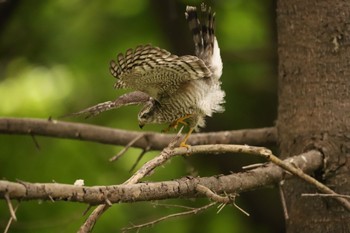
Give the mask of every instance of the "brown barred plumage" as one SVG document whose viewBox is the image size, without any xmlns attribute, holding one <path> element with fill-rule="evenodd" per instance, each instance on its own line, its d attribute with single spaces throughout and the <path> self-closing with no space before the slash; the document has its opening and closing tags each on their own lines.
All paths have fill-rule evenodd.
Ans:
<svg viewBox="0 0 350 233">
<path fill-rule="evenodd" d="M 125 54 L 118 54 L 116 60 L 110 61 L 110 72 L 117 80 L 115 84 L 115 88 L 124 88 L 136 90 L 118 98 L 117 100 L 105 102 L 79 112 L 78 114 L 84 114 L 95 115 L 103 111 L 122 106 L 133 104 L 142 104 L 143 107 L 138 115 L 138 119 L 140 127 L 149 123 L 170 123 L 170 127 L 176 127 L 178 123 L 187 124 L 190 128 L 189 132 L 180 146 L 187 146 L 186 141 L 193 129 L 205 126 L 205 116 L 210 116 L 215 112 L 220 112 L 224 111 L 223 106 L 225 93 L 221 89 L 221 83 L 219 79 L 222 72 L 222 64 L 219 49 L 214 30 L 215 13 L 211 13 L 211 9 L 202 4 L 199 19 L 197 8 L 192 6 L 187 6 L 185 14 L 189 27 L 192 32 L 195 46 L 195 56 L 188 55 L 179 57 L 163 49 L 149 45 L 140 45 L 133 49 L 128 49 Z"/>
<path fill-rule="evenodd" d="M 117 61 L 112 60 L 110 64 L 110 70 L 112 75 L 117 78 L 117 82 L 115 84 L 115 88 L 128 88 L 145 92 L 157 100 L 166 94 L 168 95 L 174 93 L 179 87 L 183 83 L 191 80 L 203 78 L 211 76 L 211 72 L 201 59 L 195 56 L 186 56 L 178 57 L 163 49 L 149 45 L 139 46 L 134 50 L 130 49 L 125 53 L 125 57 L 121 52 L 117 57 Z"/>
</svg>

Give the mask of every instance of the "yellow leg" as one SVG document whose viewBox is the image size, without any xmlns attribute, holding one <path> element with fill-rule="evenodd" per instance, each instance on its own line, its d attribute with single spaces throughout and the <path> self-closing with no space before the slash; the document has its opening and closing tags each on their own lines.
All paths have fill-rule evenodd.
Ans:
<svg viewBox="0 0 350 233">
<path fill-rule="evenodd" d="M 167 132 L 172 128 L 176 129 L 179 123 L 183 124 L 184 125 L 188 125 L 188 123 L 183 120 L 185 120 L 191 117 L 193 115 L 189 114 L 186 114 L 186 115 L 176 120 L 169 125 L 166 129 L 162 130 L 162 132 Z"/>
<path fill-rule="evenodd" d="M 184 147 L 188 148 L 191 146 L 187 144 L 186 145 L 186 141 L 187 141 L 189 137 L 192 133 L 194 129 L 192 126 L 189 131 L 183 140 L 180 144 L 180 147 Z"/>
<path fill-rule="evenodd" d="M 183 117 L 182 117 L 175 121 L 175 123 L 174 128 L 176 129 L 178 124 L 180 123 L 184 125 L 188 125 L 188 123 L 183 120 L 185 120 L 193 116 L 191 114 L 187 114 Z"/>
</svg>

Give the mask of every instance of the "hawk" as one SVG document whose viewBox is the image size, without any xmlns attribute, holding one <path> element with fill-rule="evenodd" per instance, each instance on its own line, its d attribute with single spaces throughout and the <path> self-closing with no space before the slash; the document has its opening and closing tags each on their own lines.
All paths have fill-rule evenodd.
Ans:
<svg viewBox="0 0 350 233">
<path fill-rule="evenodd" d="M 149 45 L 141 45 L 122 53 L 118 54 L 116 60 L 110 61 L 110 72 L 116 79 L 115 88 L 124 88 L 135 90 L 123 95 L 113 101 L 101 103 L 81 111 L 75 114 L 87 114 L 93 116 L 105 111 L 123 106 L 142 104 L 142 108 L 138 115 L 138 121 L 141 128 L 146 124 L 155 123 L 159 124 L 168 123 L 170 128 L 176 128 L 178 124 L 188 125 L 189 131 L 179 146 L 188 147 L 186 142 L 192 131 L 205 126 L 205 117 L 224 110 L 223 106 L 225 93 L 221 88 L 222 62 L 217 40 L 214 31 L 215 13 L 212 13 L 211 8 L 201 4 L 201 10 L 197 12 L 197 8 L 193 6 L 186 6 L 185 16 L 192 34 L 195 47 L 195 55 L 177 56 L 163 49 Z"/>
</svg>

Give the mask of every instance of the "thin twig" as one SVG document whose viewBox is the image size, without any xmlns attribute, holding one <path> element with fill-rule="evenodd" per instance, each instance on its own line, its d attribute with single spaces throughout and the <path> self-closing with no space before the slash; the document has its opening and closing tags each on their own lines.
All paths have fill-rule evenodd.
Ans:
<svg viewBox="0 0 350 233">
<path fill-rule="evenodd" d="M 84 211 L 82 215 L 83 216 L 85 216 L 91 208 L 93 206 L 89 205 L 88 206 Z"/>
<path fill-rule="evenodd" d="M 336 194 L 332 194 L 316 193 L 305 193 L 300 195 L 303 197 L 318 197 L 316 196 L 321 197 L 338 197 L 350 199 L 350 195 Z"/>
<path fill-rule="evenodd" d="M 17 219 L 14 208 L 13 208 L 11 200 L 8 193 L 4 193 L 6 194 L 4 196 L 8 206 L 11 217 L 13 220 L 17 221 Z"/>
<path fill-rule="evenodd" d="M 249 217 L 251 215 L 249 213 L 244 210 L 244 209 L 240 207 L 234 202 L 232 204 L 239 210 L 244 214 Z"/>
<path fill-rule="evenodd" d="M 102 204 L 98 206 L 97 206 L 94 210 L 89 216 L 84 223 L 80 228 L 78 231 L 78 233 L 84 233 L 91 232 L 97 220 L 109 207 L 110 206 L 106 204 Z"/>
<path fill-rule="evenodd" d="M 143 157 L 149 150 L 149 147 L 146 147 L 148 148 L 142 150 L 142 152 L 141 152 L 131 168 L 130 167 L 129 173 L 131 173 L 135 168 Z"/>
<path fill-rule="evenodd" d="M 14 219 L 16 222 L 16 218 L 15 220 L 12 215 L 11 215 L 7 224 L 5 228 L 3 233 L 7 233 Z M 15 210 L 13 210 L 15 214 L 19 206 L 19 202 L 14 209 Z"/>
<path fill-rule="evenodd" d="M 172 204 L 157 203 L 153 202 L 152 205 L 156 207 L 159 206 L 165 207 L 168 208 L 173 208 L 173 207 L 177 208 L 181 208 L 191 210 L 195 209 L 195 208 L 182 205 Z"/>
<path fill-rule="evenodd" d="M 280 182 L 278 187 L 279 187 L 280 196 L 283 209 L 283 213 L 284 213 L 285 220 L 288 220 L 289 219 L 289 215 L 287 206 L 285 196 L 283 189 L 283 184 L 284 182 L 282 181 Z"/>
<path fill-rule="evenodd" d="M 127 232 L 133 230 L 138 230 L 142 228 L 150 227 L 162 221 L 168 220 L 168 219 L 177 217 L 189 215 L 193 215 L 203 211 L 211 207 L 217 203 L 215 203 L 214 202 L 199 208 L 196 208 L 192 210 L 182 212 L 168 215 L 152 221 L 142 224 L 134 225 L 130 227 L 126 227 L 121 229 L 122 232 Z"/>
<path fill-rule="evenodd" d="M 241 168 L 244 170 L 254 169 L 265 165 L 267 163 L 254 163 L 256 164 L 252 164 L 244 166 Z"/>
<path fill-rule="evenodd" d="M 232 199 L 230 197 L 226 196 L 222 196 L 218 195 L 208 188 L 204 186 L 199 184 L 196 188 L 197 191 L 203 194 L 209 198 L 213 201 L 220 203 L 227 204 L 232 203 Z"/>
<path fill-rule="evenodd" d="M 218 209 L 216 213 L 219 214 L 226 205 L 226 203 L 222 203 L 218 205 L 217 209 Z"/>
<path fill-rule="evenodd" d="M 109 159 L 110 162 L 114 161 L 118 159 L 127 152 L 128 149 L 132 146 L 140 139 L 145 136 L 142 134 L 139 135 L 129 142 L 118 154 L 114 156 Z"/>
<path fill-rule="evenodd" d="M 235 203 L 235 199 L 236 195 L 234 194 L 230 194 L 225 196 L 221 196 L 215 193 L 211 190 L 208 188 L 200 184 L 196 186 L 196 190 L 201 193 L 205 195 L 212 200 L 218 203 L 220 203 L 222 204 L 218 206 L 218 210 L 217 213 L 219 213 L 227 204 L 231 204 L 234 206 L 243 213 L 248 216 L 250 216 L 249 213 L 244 210 Z"/>
<path fill-rule="evenodd" d="M 32 139 L 35 145 L 37 150 L 38 150 L 42 149 L 40 147 L 40 145 L 37 140 L 34 134 L 30 133 Z"/>
</svg>

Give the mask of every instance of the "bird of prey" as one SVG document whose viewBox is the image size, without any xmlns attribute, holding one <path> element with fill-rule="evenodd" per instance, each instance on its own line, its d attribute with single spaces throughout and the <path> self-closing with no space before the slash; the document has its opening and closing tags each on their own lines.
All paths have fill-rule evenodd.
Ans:
<svg viewBox="0 0 350 233">
<path fill-rule="evenodd" d="M 110 72 L 116 79 L 115 88 L 122 88 L 135 90 L 121 96 L 115 100 L 101 103 L 81 111 L 75 114 L 86 114 L 92 116 L 108 110 L 128 105 L 143 105 L 138 115 L 138 121 L 141 128 L 146 124 L 155 123 L 160 124 L 165 123 L 169 124 L 168 129 L 176 128 L 178 124 L 188 125 L 189 131 L 180 144 L 183 148 L 189 146 L 186 142 L 193 130 L 205 126 L 205 117 L 224 110 L 223 106 L 225 93 L 221 88 L 222 62 L 217 40 L 214 31 L 215 13 L 212 13 L 211 8 L 203 4 L 200 10 L 193 6 L 186 6 L 185 16 L 192 34 L 195 47 L 195 55 L 177 56 L 163 49 L 149 45 L 141 45 L 122 53 L 118 54 L 116 60 L 110 61 Z"/>
</svg>

